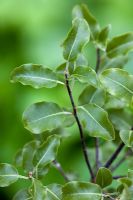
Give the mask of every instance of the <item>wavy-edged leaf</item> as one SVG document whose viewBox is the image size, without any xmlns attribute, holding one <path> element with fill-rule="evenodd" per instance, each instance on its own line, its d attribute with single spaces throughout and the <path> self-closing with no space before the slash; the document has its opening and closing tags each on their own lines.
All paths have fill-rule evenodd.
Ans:
<svg viewBox="0 0 133 200">
<path fill-rule="evenodd" d="M 108 37 L 111 27 L 110 23 L 109 25 L 108 25 L 100 31 L 99 35 L 98 36 L 98 40 L 97 38 L 96 44 L 97 48 L 101 49 L 103 51 L 107 50 L 106 49 Z"/>
<path fill-rule="evenodd" d="M 73 22 L 72 28 L 68 34 L 67 38 L 65 40 L 62 45 L 64 49 L 63 54 L 65 59 L 68 61 L 76 60 L 78 54 L 81 53 L 81 52 L 83 48 L 89 41 L 90 36 L 90 32 L 89 27 L 87 23 L 84 19 L 75 19 Z"/>
<path fill-rule="evenodd" d="M 9 164 L 5 163 L 1 163 L 0 166 L 0 187 L 5 187 L 10 185 L 18 180 L 19 176 L 17 169 L 13 166 Z"/>
<path fill-rule="evenodd" d="M 23 189 L 19 191 L 15 194 L 15 195 L 12 200 L 33 200 L 32 196 L 30 194 L 27 189 Z"/>
<path fill-rule="evenodd" d="M 121 139 L 127 147 L 133 147 L 133 131 L 131 130 L 121 130 L 119 134 L 120 134 L 120 137 Z"/>
<path fill-rule="evenodd" d="M 82 83 L 87 83 L 89 84 L 97 87 L 98 85 L 98 81 L 96 73 L 92 68 L 85 66 L 84 67 L 78 66 L 74 71 L 72 77 L 74 77 L 80 81 Z"/>
<path fill-rule="evenodd" d="M 56 157 L 58 149 L 60 144 L 60 140 L 59 136 L 55 135 L 51 135 L 53 136 L 48 137 L 48 139 L 37 149 L 35 154 L 34 157 L 33 161 L 35 168 L 36 172 L 40 167 L 41 169 L 52 162 Z"/>
<path fill-rule="evenodd" d="M 108 115 L 106 111 L 98 106 L 94 104 L 86 104 L 86 105 L 78 107 L 79 113 L 79 115 L 81 122 L 89 134 L 90 136 L 95 137 L 100 137 L 106 140 L 113 140 L 115 137 L 115 133 L 112 125 L 108 117 Z"/>
<path fill-rule="evenodd" d="M 118 109 L 116 110 L 121 109 L 126 107 L 126 102 L 122 101 L 119 99 L 109 94 L 107 94 L 106 97 L 106 104 L 104 106 L 105 109 Z"/>
<path fill-rule="evenodd" d="M 102 187 L 103 188 L 110 185 L 111 184 L 113 179 L 112 180 L 112 175 L 110 170 L 104 167 L 103 167 L 99 168 L 99 169 L 96 176 L 96 183 Z"/>
<path fill-rule="evenodd" d="M 65 126 L 65 123 L 66 120 L 72 120 L 72 113 L 70 112 L 68 112 L 59 107 L 56 103 L 42 102 L 37 103 L 33 104 L 27 108 L 23 114 L 23 119 L 24 127 L 30 131 L 35 134 L 39 134 L 43 132 L 48 130 L 50 131 L 57 128 L 61 127 L 62 125 Z M 71 123 L 73 121 L 70 121 L 70 123 L 66 124 L 68 127 Z"/>
<path fill-rule="evenodd" d="M 92 40 L 96 40 L 98 36 L 100 31 L 100 27 L 97 21 L 93 15 L 91 13 L 87 6 L 88 5 L 82 4 L 80 6 L 78 5 L 75 6 L 72 13 L 73 13 L 73 18 L 77 17 L 78 18 L 83 18 L 88 22 L 91 32 L 91 36 Z"/>
<path fill-rule="evenodd" d="M 128 32 L 130 33 L 126 33 L 113 38 L 113 39 L 108 42 L 107 47 L 107 56 L 110 57 L 115 57 L 121 54 L 125 54 L 129 52 L 129 51 L 133 49 L 133 32 Z"/>
<path fill-rule="evenodd" d="M 115 96 L 128 103 L 129 104 L 130 104 L 133 96 L 133 75 L 129 75 L 128 72 L 124 71 L 125 70 L 115 68 L 111 68 L 104 71 L 103 72 L 100 76 L 100 80 L 103 86 L 111 95 Z"/>
<path fill-rule="evenodd" d="M 101 107 L 104 105 L 106 99 L 106 95 L 105 91 L 101 88 L 96 88 L 90 85 L 88 86 L 84 89 L 80 95 L 78 100 L 79 104 L 80 105 L 84 105 L 89 103 L 93 103 Z"/>
<path fill-rule="evenodd" d="M 64 185 L 62 189 L 63 199 L 64 200 L 101 200 L 102 194 L 101 190 L 99 186 L 95 184 L 87 182 L 80 182 L 72 181 L 74 182 L 70 182 Z"/>
<path fill-rule="evenodd" d="M 25 64 L 21 66 L 14 69 L 11 75 L 11 82 L 19 82 L 24 85 L 29 85 L 36 89 L 44 87 L 49 88 L 51 88 L 57 86 L 57 84 L 61 84 L 64 85 L 64 83 L 58 80 L 55 72 L 48 68 L 43 66 L 44 65 L 34 64 Z"/>
</svg>

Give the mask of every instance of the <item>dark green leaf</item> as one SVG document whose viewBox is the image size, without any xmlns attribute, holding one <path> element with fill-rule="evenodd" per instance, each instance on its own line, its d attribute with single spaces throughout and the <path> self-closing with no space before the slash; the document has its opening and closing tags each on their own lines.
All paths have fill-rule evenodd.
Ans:
<svg viewBox="0 0 133 200">
<path fill-rule="evenodd" d="M 68 120 L 72 118 L 72 113 L 70 112 L 65 111 L 56 104 L 54 103 L 43 102 L 39 102 L 32 105 L 27 109 L 26 110 L 23 115 L 23 119 L 24 127 L 35 134 L 39 134 L 43 132 L 48 130 L 50 131 L 57 128 L 62 126 L 62 123 L 64 127 L 65 126 L 64 122 L 65 122 L 67 118 Z M 69 127 L 69 124 L 68 125 Z"/>
<path fill-rule="evenodd" d="M 96 40 L 96 39 L 98 36 L 100 31 L 100 27 L 97 21 L 93 15 L 91 13 L 88 8 L 85 4 L 83 4 L 80 6 L 78 5 L 74 7 L 73 11 L 73 15 L 74 19 L 75 17 L 79 18 L 83 18 L 88 22 L 91 32 L 91 36 L 92 40 Z"/>
<path fill-rule="evenodd" d="M 115 57 L 121 54 L 125 54 L 129 52 L 129 51 L 133 49 L 133 32 L 131 32 L 129 33 L 123 34 L 113 38 L 107 45 L 107 56 L 110 57 Z"/>
<path fill-rule="evenodd" d="M 121 130 L 120 133 L 120 137 L 121 139 L 127 147 L 133 147 L 133 131 L 131 130 Z"/>
<path fill-rule="evenodd" d="M 76 59 L 78 55 L 82 50 L 84 46 L 88 43 L 90 36 L 89 26 L 88 26 L 87 22 L 83 19 L 75 19 L 73 22 L 72 28 L 69 33 L 67 37 L 63 43 L 62 45 L 64 49 L 64 50 L 63 54 L 65 59 L 68 61 L 76 60 Z"/>
<path fill-rule="evenodd" d="M 61 84 L 64 85 L 64 83 L 60 81 L 57 80 L 57 77 L 55 73 L 50 69 L 41 65 L 35 64 L 25 64 L 19 67 L 15 68 L 11 75 L 11 82 L 19 82 L 23 84 L 24 85 L 29 85 L 37 89 L 42 87 L 51 88 L 57 86 L 57 84 Z"/>
<path fill-rule="evenodd" d="M 19 175 L 15 167 L 9 164 L 5 163 L 1 163 L 0 166 L 0 187 L 5 187 L 10 185 L 18 180 L 19 176 Z"/>
<path fill-rule="evenodd" d="M 96 179 L 96 183 L 102 187 L 103 188 L 110 185 L 112 182 L 112 175 L 110 170 L 106 168 L 103 167 L 99 168 L 99 169 L 97 173 Z"/>
<path fill-rule="evenodd" d="M 112 125 L 108 117 L 108 115 L 106 111 L 98 106 L 94 104 L 86 104 L 86 105 L 78 107 L 79 111 L 79 115 L 81 122 L 85 128 L 88 132 L 90 136 L 95 137 L 100 137 L 106 140 L 113 140 L 115 137 L 115 133 Z"/>
<path fill-rule="evenodd" d="M 86 87 L 80 95 L 78 101 L 79 101 L 79 105 L 84 105 L 89 103 L 93 103 L 101 107 L 104 105 L 106 97 L 106 93 L 105 92 L 102 88 L 98 88 L 98 89 L 90 85 Z"/>
<path fill-rule="evenodd" d="M 23 189 L 19 191 L 18 191 L 13 198 L 13 200 L 33 200 L 32 196 L 30 195 L 27 189 Z"/>
<path fill-rule="evenodd" d="M 73 73 L 72 77 L 74 77 L 80 81 L 82 83 L 87 83 L 94 86 L 98 86 L 98 81 L 96 73 L 92 68 L 86 66 L 82 67 L 80 66 L 78 67 L 77 67 Z"/>
<path fill-rule="evenodd" d="M 112 95 L 130 104 L 133 96 L 133 75 L 129 75 L 128 72 L 124 71 L 125 70 L 115 68 L 111 68 L 104 71 L 100 76 L 100 80 L 103 85 L 104 88 Z"/>
<path fill-rule="evenodd" d="M 56 157 L 59 145 L 60 145 L 60 140 L 59 136 L 55 135 L 51 135 L 53 136 L 48 137 L 48 139 L 37 149 L 35 154 L 34 157 L 33 161 L 35 168 L 36 173 L 41 167 L 41 169 L 53 161 Z"/>
<path fill-rule="evenodd" d="M 102 196 L 101 190 L 99 186 L 95 184 L 87 182 L 80 182 L 72 181 L 74 182 L 70 182 L 64 185 L 62 190 L 63 194 L 63 200 L 101 200 Z"/>
</svg>

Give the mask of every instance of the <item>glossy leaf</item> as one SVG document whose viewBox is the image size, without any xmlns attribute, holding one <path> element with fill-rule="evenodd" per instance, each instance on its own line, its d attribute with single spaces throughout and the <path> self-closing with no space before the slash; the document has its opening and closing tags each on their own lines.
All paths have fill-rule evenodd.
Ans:
<svg viewBox="0 0 133 200">
<path fill-rule="evenodd" d="M 64 49 L 63 54 L 65 59 L 68 61 L 76 60 L 77 57 L 79 53 L 81 53 L 82 50 L 84 46 L 88 43 L 90 36 L 89 26 L 88 26 L 87 22 L 83 19 L 74 19 L 72 27 L 67 37 L 63 43 L 62 45 Z"/>
<path fill-rule="evenodd" d="M 63 194 L 63 200 L 101 200 L 102 195 L 101 190 L 99 186 L 95 184 L 87 182 L 80 182 L 72 181 L 74 182 L 70 182 L 64 185 L 62 190 Z"/>
<path fill-rule="evenodd" d="M 124 108 L 127 106 L 126 103 L 127 102 L 122 101 L 119 99 L 109 94 L 107 94 L 106 97 L 106 104 L 104 106 L 105 109 L 118 109 L 116 110 Z"/>
<path fill-rule="evenodd" d="M 84 127 L 86 129 L 90 136 L 95 137 L 100 137 L 106 140 L 113 140 L 115 137 L 115 135 L 113 127 L 108 117 L 108 115 L 106 111 L 98 106 L 94 104 L 86 104 L 86 105 L 78 107 L 80 120 Z"/>
<path fill-rule="evenodd" d="M 80 81 L 82 83 L 87 83 L 91 85 L 98 86 L 98 81 L 96 73 L 92 68 L 85 66 L 87 67 L 83 66 L 85 67 L 78 66 L 80 67 L 77 67 L 73 73 L 72 77 L 74 77 Z"/>
<path fill-rule="evenodd" d="M 91 32 L 91 36 L 92 40 L 96 40 L 96 39 L 98 36 L 100 31 L 100 27 L 97 21 L 94 16 L 93 16 L 88 8 L 85 4 L 83 4 L 80 6 L 78 5 L 74 7 L 73 12 L 73 18 L 77 17 L 78 18 L 83 18 L 88 22 Z"/>
<path fill-rule="evenodd" d="M 106 97 L 106 93 L 105 92 L 102 88 L 98 88 L 98 89 L 90 85 L 86 87 L 82 92 L 79 97 L 78 102 L 79 100 L 79 105 L 84 105 L 89 103 L 93 103 L 101 107 L 104 105 Z"/>
<path fill-rule="evenodd" d="M 99 169 L 97 173 L 96 179 L 96 183 L 102 187 L 103 188 L 110 185 L 111 184 L 113 179 L 112 180 L 112 175 L 110 170 L 106 168 L 103 167 L 99 168 Z"/>
<path fill-rule="evenodd" d="M 76 60 L 76 66 L 88 66 L 88 61 L 85 56 L 81 53 L 79 53 Z"/>
<path fill-rule="evenodd" d="M 23 189 L 19 191 L 15 194 L 15 195 L 12 200 L 33 200 L 32 196 L 30 195 L 27 189 Z"/>
<path fill-rule="evenodd" d="M 34 200 L 45 200 L 46 198 L 46 192 L 44 187 L 41 182 L 35 179 L 34 178 L 33 184 L 32 195 Z"/>
<path fill-rule="evenodd" d="M 133 32 L 129 32 L 131 33 L 126 33 L 113 38 L 111 41 L 110 40 L 107 46 L 107 56 L 110 57 L 115 57 L 121 54 L 125 54 L 129 52 L 129 51 L 133 49 Z"/>
<path fill-rule="evenodd" d="M 105 70 L 100 76 L 100 80 L 103 85 L 104 88 L 112 95 L 128 103 L 132 103 L 131 102 L 133 95 L 133 75 L 129 75 L 128 72 L 125 71 L 121 69 L 112 68 L 112 69 Z"/>
<path fill-rule="evenodd" d="M 29 85 L 36 89 L 44 87 L 49 88 L 51 88 L 57 86 L 57 84 L 61 84 L 64 85 L 64 83 L 60 81 L 58 81 L 56 74 L 50 69 L 41 65 L 37 64 L 25 64 L 19 67 L 15 68 L 11 75 L 11 82 L 19 82 L 23 84 L 24 85 Z"/>
<path fill-rule="evenodd" d="M 23 115 L 23 119 L 24 127 L 30 131 L 35 134 L 39 134 L 43 132 L 48 130 L 50 131 L 54 129 L 58 128 L 62 126 L 62 123 L 65 127 L 65 124 L 64 123 L 67 118 L 69 121 L 69 116 L 70 118 L 72 117 L 72 113 L 65 111 L 56 104 L 54 103 L 43 102 L 39 102 L 39 103 L 32 104 L 29 108 L 27 108 Z M 70 122 L 71 124 L 71 121 Z"/>
<path fill-rule="evenodd" d="M 48 137 L 48 139 L 37 149 L 35 154 L 34 157 L 33 161 L 35 168 L 36 173 L 38 169 L 44 167 L 53 161 L 56 157 L 59 145 L 60 145 L 60 140 L 59 136 L 55 135 L 51 135 L 53 136 Z"/>
<path fill-rule="evenodd" d="M 96 44 L 97 48 L 101 49 L 103 51 L 107 50 L 106 49 L 108 36 L 111 28 L 111 25 L 109 25 L 107 26 L 100 31 L 98 38 L 96 42 Z"/>
<path fill-rule="evenodd" d="M 1 163 L 0 166 L 0 187 L 5 187 L 10 185 L 18 180 L 19 176 L 17 171 L 15 167 L 9 164 L 5 163 Z"/>
<path fill-rule="evenodd" d="M 133 147 L 133 131 L 131 130 L 121 130 L 119 134 L 120 134 L 120 137 L 121 139 L 127 147 Z"/>
<path fill-rule="evenodd" d="M 52 185 L 47 185 L 49 186 L 45 187 L 45 189 L 47 193 L 47 198 L 45 199 L 50 200 L 61 200 L 62 198 L 62 189 L 61 191 L 62 187 L 63 186 L 56 184 L 50 184 Z"/>
</svg>

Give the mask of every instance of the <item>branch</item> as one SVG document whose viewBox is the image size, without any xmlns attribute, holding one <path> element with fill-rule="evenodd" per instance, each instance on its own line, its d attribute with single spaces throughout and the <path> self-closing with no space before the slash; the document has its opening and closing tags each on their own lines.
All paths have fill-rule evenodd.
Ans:
<svg viewBox="0 0 133 200">
<path fill-rule="evenodd" d="M 96 74 L 98 72 L 100 65 L 100 60 L 101 62 L 100 57 L 100 49 L 98 47 L 96 50 L 96 58 L 97 56 L 96 65 L 96 69 L 95 67 Z"/>
<path fill-rule="evenodd" d="M 60 173 L 64 178 L 66 182 L 67 181 L 68 183 L 69 180 L 64 171 L 60 164 L 56 159 L 55 161 L 54 159 L 53 164 L 55 167 Z"/>
<path fill-rule="evenodd" d="M 69 82 L 69 75 L 67 70 L 66 68 L 65 75 L 66 86 L 67 88 L 68 94 L 70 98 L 71 103 L 73 110 L 73 114 L 74 116 L 79 129 L 81 142 L 83 152 L 85 160 L 91 176 L 92 181 L 94 181 L 95 177 L 91 167 L 90 162 L 88 158 L 87 151 L 86 143 L 85 143 L 83 131 L 82 126 L 79 120 L 76 108 L 72 94 L 71 87 L 70 89 Z"/>
<path fill-rule="evenodd" d="M 104 166 L 104 167 L 109 168 L 111 164 L 112 164 L 119 154 L 125 145 L 123 142 L 121 143 L 120 144 L 116 150 L 106 163 Z"/>
</svg>

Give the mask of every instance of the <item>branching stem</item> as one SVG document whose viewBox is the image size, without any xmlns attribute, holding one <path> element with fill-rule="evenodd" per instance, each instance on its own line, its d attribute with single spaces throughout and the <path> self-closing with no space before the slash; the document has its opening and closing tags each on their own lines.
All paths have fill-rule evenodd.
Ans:
<svg viewBox="0 0 133 200">
<path fill-rule="evenodd" d="M 66 86 L 68 93 L 68 94 L 70 98 L 71 103 L 73 110 L 73 114 L 74 116 L 79 129 L 81 142 L 83 152 L 85 160 L 91 176 L 91 180 L 94 182 L 95 177 L 91 167 L 90 162 L 88 158 L 87 151 L 86 143 L 85 143 L 83 131 L 82 126 L 78 117 L 77 111 L 76 108 L 73 97 L 71 89 L 69 83 L 69 74 L 67 69 L 66 68 L 65 75 Z"/>
</svg>

